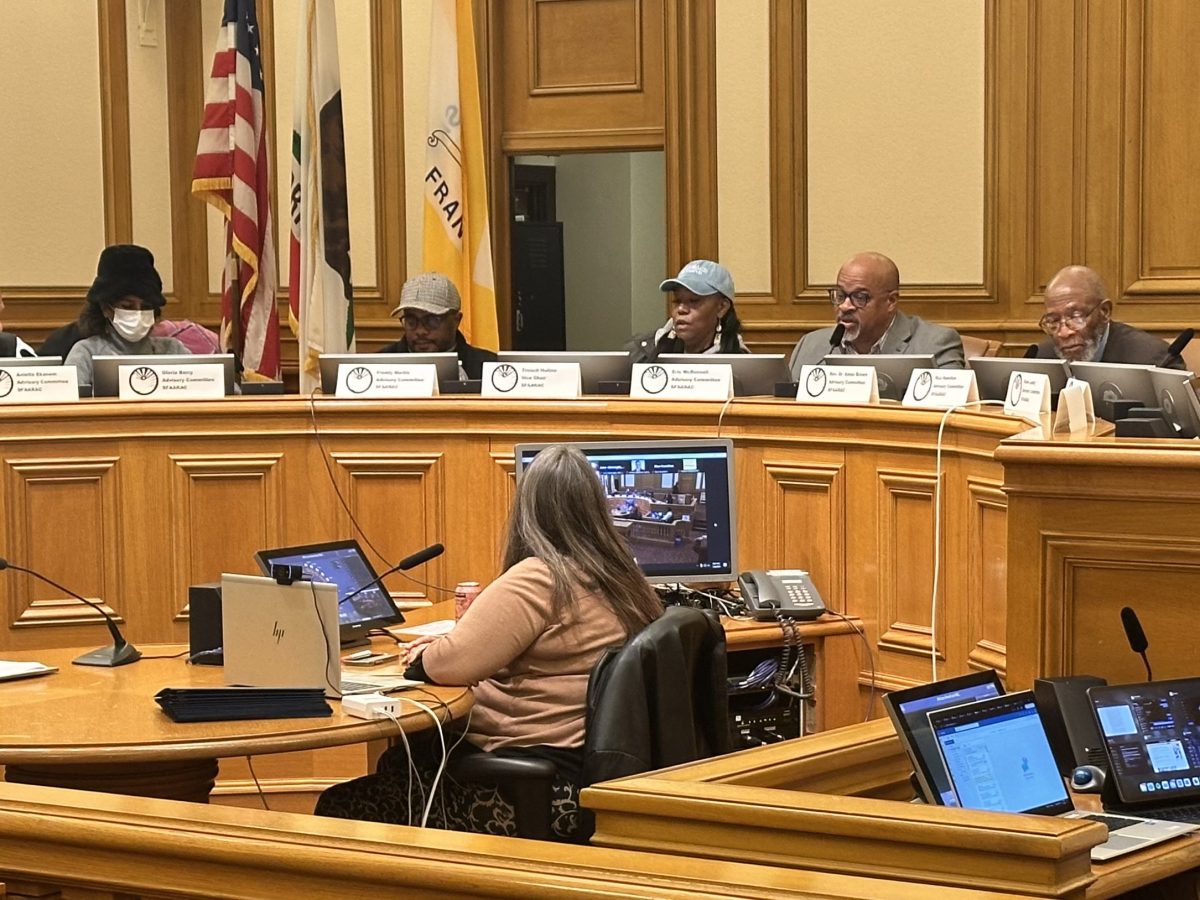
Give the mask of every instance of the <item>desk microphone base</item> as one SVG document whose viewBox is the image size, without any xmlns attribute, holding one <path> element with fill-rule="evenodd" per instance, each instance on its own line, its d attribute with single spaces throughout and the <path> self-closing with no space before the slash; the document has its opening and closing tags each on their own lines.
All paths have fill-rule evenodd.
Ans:
<svg viewBox="0 0 1200 900">
<path fill-rule="evenodd" d="M 127 642 L 118 645 L 99 648 L 83 655 L 72 661 L 76 665 L 81 665 L 103 667 L 116 667 L 135 662 L 141 658 L 142 654 L 134 645 Z"/>
</svg>

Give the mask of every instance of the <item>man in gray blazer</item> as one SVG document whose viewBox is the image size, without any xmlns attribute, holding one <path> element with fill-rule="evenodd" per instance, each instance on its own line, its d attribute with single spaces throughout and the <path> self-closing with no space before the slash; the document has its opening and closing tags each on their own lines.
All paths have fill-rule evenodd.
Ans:
<svg viewBox="0 0 1200 900">
<path fill-rule="evenodd" d="M 1038 324 L 1049 337 L 1039 343 L 1037 357 L 1042 358 L 1161 366 L 1166 360 L 1167 346 L 1164 341 L 1146 332 L 1112 319 L 1113 305 L 1104 282 L 1096 271 L 1086 266 L 1072 265 L 1062 269 L 1049 281 L 1044 294 L 1045 313 Z M 1169 367 L 1183 369 L 1182 360 L 1169 360 Z"/>
<path fill-rule="evenodd" d="M 838 324 L 806 334 L 795 346 L 789 362 L 793 378 L 799 379 L 802 366 L 818 364 L 828 354 L 905 354 L 932 355 L 938 368 L 964 368 L 965 362 L 961 338 L 953 329 L 927 322 L 916 316 L 906 315 L 897 308 L 899 297 L 899 274 L 896 264 L 882 253 L 864 252 L 855 255 L 840 268 L 835 286 L 829 290 L 830 300 L 835 309 Z"/>
</svg>

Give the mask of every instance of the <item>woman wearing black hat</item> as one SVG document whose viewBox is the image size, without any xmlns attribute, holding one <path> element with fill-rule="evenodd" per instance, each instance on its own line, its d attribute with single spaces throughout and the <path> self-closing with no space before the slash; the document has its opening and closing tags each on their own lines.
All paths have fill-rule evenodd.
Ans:
<svg viewBox="0 0 1200 900">
<path fill-rule="evenodd" d="M 150 331 L 165 305 L 160 276 L 155 269 L 153 257 L 148 249 L 136 245 L 115 245 L 104 248 L 99 258 L 96 277 L 87 295 L 87 302 L 77 322 L 83 339 L 74 345 L 64 361 L 65 365 L 76 365 L 80 385 L 92 384 L 92 357 L 98 355 L 137 355 L 188 354 L 187 347 L 175 338 L 150 336 Z"/>
</svg>

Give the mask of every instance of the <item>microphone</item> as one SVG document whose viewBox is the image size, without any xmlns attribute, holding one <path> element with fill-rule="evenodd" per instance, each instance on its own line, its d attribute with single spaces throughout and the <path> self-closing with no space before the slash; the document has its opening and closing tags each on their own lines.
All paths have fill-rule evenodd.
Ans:
<svg viewBox="0 0 1200 900">
<path fill-rule="evenodd" d="M 1158 365 L 1160 367 L 1168 367 L 1174 362 L 1180 359 L 1183 350 L 1191 341 L 1196 333 L 1193 328 L 1185 328 L 1170 345 Z"/>
<path fill-rule="evenodd" d="M 1131 650 L 1140 655 L 1145 666 L 1148 682 L 1153 680 L 1151 668 L 1145 652 L 1148 647 L 1148 641 L 1135 611 L 1129 607 L 1125 607 L 1120 610 L 1121 621 Z"/>
<path fill-rule="evenodd" d="M 445 549 L 443 544 L 435 543 L 404 558 L 398 563 L 375 578 L 360 586 L 349 593 L 338 602 L 340 606 L 367 589 L 381 582 L 383 578 L 397 571 L 406 571 L 441 555 Z"/>
<path fill-rule="evenodd" d="M 845 324 L 838 321 L 830 337 L 829 346 L 832 348 L 840 346 L 843 340 L 845 329 Z"/>
<path fill-rule="evenodd" d="M 1031 343 L 1023 353 L 1023 358 L 1027 359 L 1036 358 L 1039 350 L 1037 343 Z"/>
<path fill-rule="evenodd" d="M 141 658 L 142 654 L 136 647 L 125 640 L 112 616 L 98 604 L 30 569 L 12 563 L 0 557 L 0 570 L 10 569 L 28 574 L 77 599 L 98 611 L 103 616 L 113 640 L 113 647 L 103 647 L 85 654 L 74 660 L 72 664 L 106 667 L 114 667 L 132 663 Z"/>
</svg>

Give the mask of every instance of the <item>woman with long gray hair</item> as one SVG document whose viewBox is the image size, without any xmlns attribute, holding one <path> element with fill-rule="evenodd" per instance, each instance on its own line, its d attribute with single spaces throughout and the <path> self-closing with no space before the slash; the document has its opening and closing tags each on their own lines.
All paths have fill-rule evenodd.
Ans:
<svg viewBox="0 0 1200 900">
<path fill-rule="evenodd" d="M 414 675 L 432 683 L 473 685 L 474 705 L 461 743 L 454 753 L 486 751 L 505 756 L 539 757 L 555 761 L 560 775 L 555 784 L 553 825 L 556 836 L 568 839 L 574 834 L 584 734 L 586 692 L 590 670 L 605 649 L 622 644 L 661 613 L 661 605 L 613 525 L 599 480 L 583 453 L 567 444 L 544 448 L 524 471 L 507 524 L 502 575 L 484 589 L 448 636 L 421 639 L 408 646 L 406 658 Z M 317 814 L 396 823 L 417 823 L 409 808 L 410 758 L 427 791 L 443 757 L 436 735 L 427 732 L 410 739 L 408 751 L 398 746 L 383 755 L 376 773 L 328 789 L 317 804 Z M 446 783 L 443 804 L 434 803 L 430 824 L 457 830 L 514 835 L 514 812 L 493 787 Z"/>
</svg>

